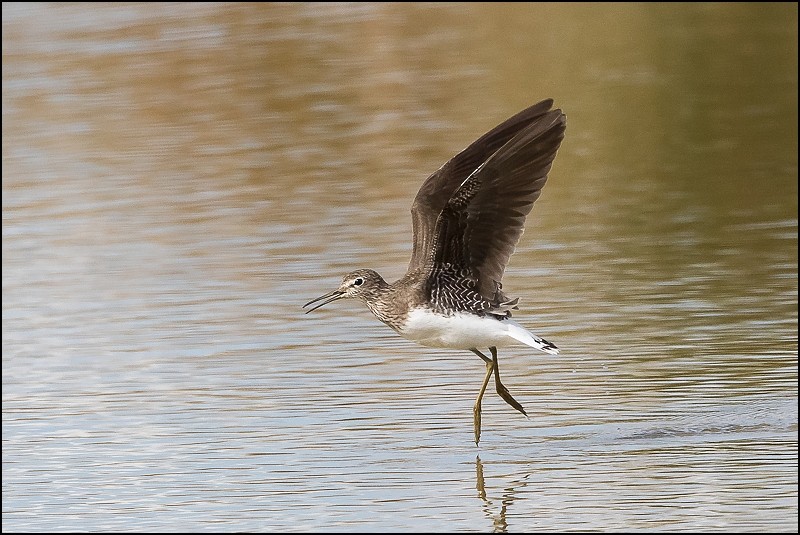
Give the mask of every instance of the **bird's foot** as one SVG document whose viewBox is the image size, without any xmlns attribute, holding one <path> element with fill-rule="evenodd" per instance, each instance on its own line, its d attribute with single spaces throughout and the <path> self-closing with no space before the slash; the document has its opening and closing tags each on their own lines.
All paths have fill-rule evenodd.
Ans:
<svg viewBox="0 0 800 535">
<path fill-rule="evenodd" d="M 496 380 L 496 388 L 497 392 L 504 401 L 521 413 L 527 417 L 528 417 L 527 413 L 519 402 L 517 402 L 504 385 L 500 382 Z"/>
</svg>

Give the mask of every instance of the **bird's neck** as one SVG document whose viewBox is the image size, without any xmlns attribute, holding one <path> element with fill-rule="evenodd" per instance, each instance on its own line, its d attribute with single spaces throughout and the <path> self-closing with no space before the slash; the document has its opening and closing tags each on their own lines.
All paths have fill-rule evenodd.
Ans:
<svg viewBox="0 0 800 535">
<path fill-rule="evenodd" d="M 398 307 L 402 307 L 403 301 L 397 297 L 397 283 L 393 284 L 389 284 L 381 277 L 369 291 L 360 296 L 374 316 L 397 331 L 400 327 L 405 311 Z"/>
</svg>

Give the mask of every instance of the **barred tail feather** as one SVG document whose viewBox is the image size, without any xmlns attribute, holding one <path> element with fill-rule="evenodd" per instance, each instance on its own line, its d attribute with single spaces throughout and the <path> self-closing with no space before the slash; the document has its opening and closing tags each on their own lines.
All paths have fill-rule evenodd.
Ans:
<svg viewBox="0 0 800 535">
<path fill-rule="evenodd" d="M 532 334 L 523 327 L 515 322 L 508 320 L 506 320 L 508 324 L 507 327 L 507 335 L 524 344 L 550 354 L 556 355 L 559 353 L 559 349 L 552 343 L 538 336 Z"/>
</svg>

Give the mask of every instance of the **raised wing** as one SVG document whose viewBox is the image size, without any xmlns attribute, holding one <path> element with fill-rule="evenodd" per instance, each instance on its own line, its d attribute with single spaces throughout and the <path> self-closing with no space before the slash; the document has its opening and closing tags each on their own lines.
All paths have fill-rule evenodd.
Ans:
<svg viewBox="0 0 800 535">
<path fill-rule="evenodd" d="M 539 119 L 551 109 L 553 102 L 551 98 L 536 104 L 513 116 L 485 134 L 451 159 L 425 181 L 416 196 L 411 210 L 412 214 L 414 244 L 408 272 L 424 267 L 432 261 L 432 254 L 435 226 L 440 214 L 455 191 L 473 172 L 516 135 Z"/>
<path fill-rule="evenodd" d="M 454 161 L 449 179 L 439 178 L 436 173 L 423 185 L 424 189 L 439 181 L 445 193 L 438 190 L 420 201 L 421 191 L 413 209 L 415 226 L 415 260 L 430 271 L 447 266 L 458 269 L 473 280 L 480 295 L 494 304 L 500 304 L 505 298 L 499 290 L 503 273 L 524 229 L 525 219 L 542 190 L 566 129 L 566 118 L 560 110 L 547 111 L 552 101 L 544 101 L 514 117 L 526 116 L 520 128 L 502 127 L 512 122 L 513 118 L 491 132 L 449 162 L 437 173 L 441 173 Z M 456 186 L 452 187 L 457 169 L 464 174 L 467 160 L 471 165 L 482 156 L 484 160 Z M 487 155 L 481 152 L 481 146 L 472 149 L 486 137 L 483 148 L 498 143 L 505 137 L 509 138 Z M 426 206 L 428 211 L 440 206 L 435 225 L 430 229 L 429 213 L 419 207 Z M 423 228 L 432 232 L 425 238 L 420 238 L 416 233 Z M 424 263 L 416 254 L 426 255 Z"/>
</svg>

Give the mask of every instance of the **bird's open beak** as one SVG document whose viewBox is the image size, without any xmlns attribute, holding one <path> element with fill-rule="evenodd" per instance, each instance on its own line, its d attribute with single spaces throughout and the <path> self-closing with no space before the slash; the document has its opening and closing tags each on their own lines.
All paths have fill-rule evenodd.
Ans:
<svg viewBox="0 0 800 535">
<path fill-rule="evenodd" d="M 304 308 L 310 305 L 319 301 L 323 300 L 322 302 L 313 307 L 306 311 L 306 314 L 329 303 L 339 299 L 345 297 L 345 292 L 337 289 L 333 291 L 319 297 L 303 305 L 303 309 Z"/>
</svg>

